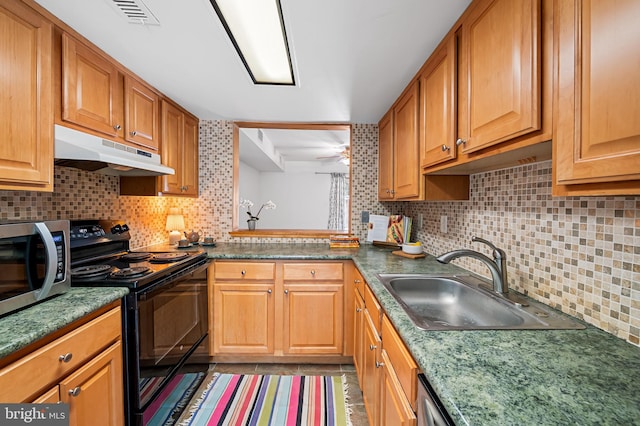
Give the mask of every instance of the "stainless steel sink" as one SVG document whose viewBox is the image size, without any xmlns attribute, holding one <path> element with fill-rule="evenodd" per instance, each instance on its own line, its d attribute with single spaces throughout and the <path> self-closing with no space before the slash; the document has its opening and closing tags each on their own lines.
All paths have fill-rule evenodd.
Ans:
<svg viewBox="0 0 640 426">
<path fill-rule="evenodd" d="M 438 276 L 415 274 L 377 274 L 380 280 L 399 303 L 419 328 L 430 330 L 455 330 L 498 329 L 583 329 L 584 325 L 537 302 L 512 297 L 508 299 L 497 294 L 483 281 L 472 276 L 462 275 Z"/>
</svg>

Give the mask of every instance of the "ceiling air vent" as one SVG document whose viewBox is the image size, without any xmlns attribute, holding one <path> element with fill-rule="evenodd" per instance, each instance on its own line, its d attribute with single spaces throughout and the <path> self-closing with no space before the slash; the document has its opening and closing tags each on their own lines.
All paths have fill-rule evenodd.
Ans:
<svg viewBox="0 0 640 426">
<path fill-rule="evenodd" d="M 115 7 L 117 11 L 124 15 L 125 19 L 130 23 L 134 24 L 151 25 L 160 25 L 158 20 L 143 2 L 142 0 L 107 0 L 111 5 Z"/>
</svg>

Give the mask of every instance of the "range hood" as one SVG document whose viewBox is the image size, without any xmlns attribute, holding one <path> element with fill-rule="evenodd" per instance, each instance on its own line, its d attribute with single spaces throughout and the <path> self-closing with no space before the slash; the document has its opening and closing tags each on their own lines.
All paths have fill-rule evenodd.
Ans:
<svg viewBox="0 0 640 426">
<path fill-rule="evenodd" d="M 104 174 L 118 176 L 150 176 L 171 175 L 175 174 L 175 170 L 161 164 L 159 155 L 155 153 L 136 148 L 55 124 L 54 132 L 55 136 L 55 164 L 62 166 L 97 172 Z"/>
</svg>

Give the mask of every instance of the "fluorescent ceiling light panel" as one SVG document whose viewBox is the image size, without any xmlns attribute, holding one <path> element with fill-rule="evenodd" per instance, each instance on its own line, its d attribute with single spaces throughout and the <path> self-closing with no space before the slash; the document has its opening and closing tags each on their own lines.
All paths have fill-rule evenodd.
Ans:
<svg viewBox="0 0 640 426">
<path fill-rule="evenodd" d="M 279 0 L 210 0 L 213 6 L 250 75 L 255 84 L 295 85 L 289 49 Z"/>
</svg>

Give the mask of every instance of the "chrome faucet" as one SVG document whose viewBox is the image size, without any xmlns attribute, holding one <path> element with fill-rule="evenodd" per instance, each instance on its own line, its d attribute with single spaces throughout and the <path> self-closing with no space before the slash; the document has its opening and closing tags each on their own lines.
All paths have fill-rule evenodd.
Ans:
<svg viewBox="0 0 640 426">
<path fill-rule="evenodd" d="M 471 238 L 473 242 L 480 242 L 489 246 L 493 251 L 493 260 L 483 254 L 473 250 L 465 249 L 455 250 L 438 256 L 435 260 L 446 264 L 455 259 L 461 257 L 471 257 L 482 261 L 489 269 L 492 276 L 493 286 L 493 290 L 497 293 L 504 295 L 508 294 L 508 285 L 506 263 L 506 253 L 487 240 L 475 236 Z"/>
</svg>

